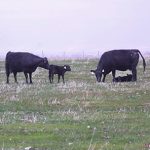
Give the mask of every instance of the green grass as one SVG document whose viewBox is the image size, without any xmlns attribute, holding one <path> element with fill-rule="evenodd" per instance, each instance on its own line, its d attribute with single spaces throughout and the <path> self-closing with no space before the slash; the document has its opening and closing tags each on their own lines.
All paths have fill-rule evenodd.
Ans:
<svg viewBox="0 0 150 150">
<path fill-rule="evenodd" d="M 146 73 L 143 73 L 142 63 L 140 62 L 137 68 L 138 72 L 138 81 L 129 83 L 112 83 L 112 78 L 111 74 L 106 77 L 106 83 L 97 83 L 94 75 L 90 74 L 90 69 L 95 69 L 98 62 L 98 60 L 78 60 L 50 61 L 50 64 L 60 64 L 58 65 L 69 64 L 73 70 L 66 73 L 65 78 L 66 83 L 57 83 L 57 77 L 55 77 L 54 84 L 50 84 L 48 78 L 48 71 L 38 68 L 33 76 L 33 85 L 29 85 L 25 83 L 25 79 L 22 73 L 18 74 L 18 80 L 19 84 L 14 83 L 13 75 L 10 76 L 10 85 L 6 84 L 6 79 L 5 75 L 4 62 L 0 62 L 0 149 L 23 149 L 30 146 L 37 149 L 50 150 L 136 150 L 148 150 L 147 146 L 150 142 L 150 66 L 150 62 L 147 58 L 147 64 Z M 117 72 L 117 75 L 126 75 L 127 72 Z"/>
</svg>

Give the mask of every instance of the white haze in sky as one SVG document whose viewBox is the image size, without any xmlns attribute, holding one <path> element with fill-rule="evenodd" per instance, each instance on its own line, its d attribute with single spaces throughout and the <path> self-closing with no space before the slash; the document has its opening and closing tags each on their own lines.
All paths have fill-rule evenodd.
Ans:
<svg viewBox="0 0 150 150">
<path fill-rule="evenodd" d="M 150 0 L 0 0 L 0 57 L 4 57 L 8 51 L 27 51 L 41 56 L 43 51 L 44 55 L 49 57 L 54 56 L 65 56 L 88 55 L 93 55 L 95 56 L 105 51 L 113 49 L 138 48 L 143 54 L 147 51 L 150 52 Z"/>
</svg>

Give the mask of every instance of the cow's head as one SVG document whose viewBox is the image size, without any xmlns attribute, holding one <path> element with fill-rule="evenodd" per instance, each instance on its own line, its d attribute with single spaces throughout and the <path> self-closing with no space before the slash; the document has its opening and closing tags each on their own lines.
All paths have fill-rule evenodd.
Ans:
<svg viewBox="0 0 150 150">
<path fill-rule="evenodd" d="M 49 65 L 48 61 L 46 57 L 42 58 L 42 60 L 40 64 L 39 63 L 39 67 L 41 67 L 45 69 L 49 69 Z"/>
<path fill-rule="evenodd" d="M 98 82 L 101 82 L 101 78 L 103 73 L 100 71 L 96 69 L 97 70 L 91 70 L 92 73 L 94 73 Z"/>
<path fill-rule="evenodd" d="M 64 65 L 64 70 L 67 71 L 71 71 L 71 67 L 68 65 Z"/>
</svg>

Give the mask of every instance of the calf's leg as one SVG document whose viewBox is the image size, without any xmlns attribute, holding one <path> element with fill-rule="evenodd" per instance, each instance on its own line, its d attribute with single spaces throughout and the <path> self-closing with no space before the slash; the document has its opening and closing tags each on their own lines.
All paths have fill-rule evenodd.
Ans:
<svg viewBox="0 0 150 150">
<path fill-rule="evenodd" d="M 58 84 L 60 80 L 60 75 L 58 73 Z"/>
<path fill-rule="evenodd" d="M 51 84 L 52 82 L 52 74 L 49 73 L 49 80 Z"/>
<path fill-rule="evenodd" d="M 64 74 L 62 75 L 63 83 L 65 83 L 64 78 Z"/>
</svg>

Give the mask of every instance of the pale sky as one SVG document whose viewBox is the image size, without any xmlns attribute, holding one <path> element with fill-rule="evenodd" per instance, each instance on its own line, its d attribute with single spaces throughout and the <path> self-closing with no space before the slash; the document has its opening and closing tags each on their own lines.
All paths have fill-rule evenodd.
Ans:
<svg viewBox="0 0 150 150">
<path fill-rule="evenodd" d="M 98 51 L 101 52 L 113 49 L 138 48 L 141 52 L 150 51 L 150 0 L 0 0 L 0 57 L 5 56 L 7 51 L 27 51 L 38 55 L 42 55 L 43 50 L 44 55 L 49 57 L 59 55 L 68 55 L 83 54 L 83 50 L 86 55 L 97 55 Z"/>
</svg>

